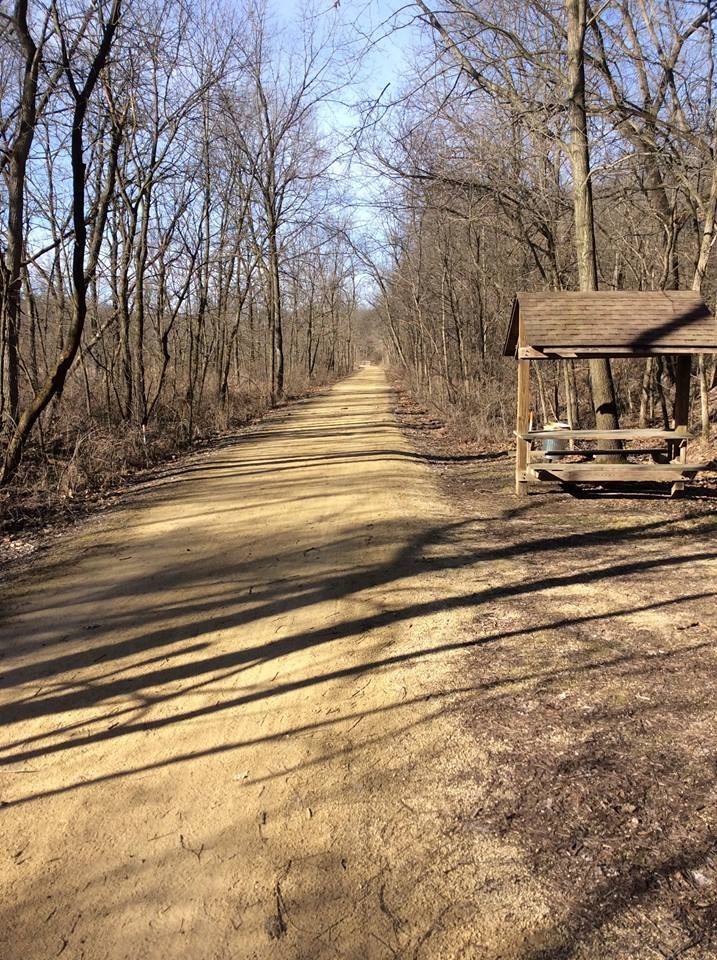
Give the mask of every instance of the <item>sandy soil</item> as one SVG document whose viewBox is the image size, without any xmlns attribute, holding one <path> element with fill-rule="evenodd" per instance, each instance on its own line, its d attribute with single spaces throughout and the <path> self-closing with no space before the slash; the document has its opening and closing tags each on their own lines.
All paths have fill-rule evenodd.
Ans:
<svg viewBox="0 0 717 960">
<path fill-rule="evenodd" d="M 366 370 L 288 416 L 273 418 L 243 440 L 197 460 L 36 564 L 31 577 L 5 587 L 2 632 L 1 876 L 0 955 L 6 960 L 53 957 L 344 958 L 521 956 L 551 936 L 547 902 L 523 852 L 505 838 L 477 829 L 472 817 L 472 774 L 486 762 L 486 748 L 460 721 L 455 675 L 466 663 L 459 636 L 471 617 L 467 605 L 445 606 L 463 591 L 450 566 L 443 570 L 441 531 L 452 523 L 426 464 L 414 455 L 389 412 L 389 392 L 382 372 Z"/>
<path fill-rule="evenodd" d="M 430 421 L 403 407 L 398 428 L 384 374 L 367 369 L 320 398 L 275 415 L 243 438 L 193 460 L 49 553 L 3 591 L 0 723 L 0 958 L 44 958 L 318 958 L 448 960 L 633 960 L 717 957 L 717 763 L 714 703 L 717 698 L 715 501 L 709 493 L 681 503 L 654 496 L 573 498 L 556 488 L 516 502 L 507 454 L 458 455 L 442 448 Z"/>
</svg>

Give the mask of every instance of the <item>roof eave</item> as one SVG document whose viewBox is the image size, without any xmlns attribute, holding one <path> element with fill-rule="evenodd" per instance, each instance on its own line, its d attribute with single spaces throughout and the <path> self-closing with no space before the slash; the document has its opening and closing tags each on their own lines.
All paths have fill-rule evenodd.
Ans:
<svg viewBox="0 0 717 960">
<path fill-rule="evenodd" d="M 648 347 L 633 347 L 604 345 L 591 347 L 553 344 L 536 346 L 530 345 L 521 346 L 514 351 L 519 359 L 580 359 L 603 358 L 646 358 L 659 355 L 684 355 L 717 354 L 717 344 L 703 345 L 652 345 Z"/>
</svg>

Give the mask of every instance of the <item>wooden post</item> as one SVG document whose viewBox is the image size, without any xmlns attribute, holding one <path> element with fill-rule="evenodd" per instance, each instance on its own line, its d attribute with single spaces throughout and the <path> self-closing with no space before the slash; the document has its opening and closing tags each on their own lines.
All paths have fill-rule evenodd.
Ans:
<svg viewBox="0 0 717 960">
<path fill-rule="evenodd" d="M 516 421 L 516 433 L 524 433 L 529 430 L 530 410 L 530 360 L 518 360 L 517 414 Z M 516 458 L 515 487 L 517 496 L 526 496 L 528 492 L 528 486 L 526 470 L 528 463 L 529 442 L 516 436 Z"/>
<path fill-rule="evenodd" d="M 689 426 L 690 384 L 692 358 L 691 354 L 680 354 L 677 359 L 673 429 L 677 431 L 688 433 Z M 679 455 L 681 461 L 686 462 L 687 447 L 686 440 L 674 445 L 671 460 Z"/>
<path fill-rule="evenodd" d="M 677 359 L 673 429 L 687 434 L 689 426 L 690 385 L 692 356 L 688 354 L 680 354 Z M 678 459 L 685 464 L 687 458 L 687 440 L 683 438 L 681 442 L 671 444 L 670 460 Z M 678 481 L 672 484 L 671 496 L 676 496 L 683 492 L 685 486 L 683 481 Z"/>
</svg>

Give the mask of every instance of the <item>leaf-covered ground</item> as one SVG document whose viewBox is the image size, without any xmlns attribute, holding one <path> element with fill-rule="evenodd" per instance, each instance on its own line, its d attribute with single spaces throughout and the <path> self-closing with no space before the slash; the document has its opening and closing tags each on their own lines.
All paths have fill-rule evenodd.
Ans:
<svg viewBox="0 0 717 960">
<path fill-rule="evenodd" d="M 557 485 L 532 486 L 529 498 L 518 500 L 512 494 L 512 465 L 507 451 L 484 450 L 456 442 L 426 411 L 402 394 L 396 412 L 416 448 L 430 461 L 462 522 L 453 530 L 454 551 L 477 581 L 471 656 L 465 675 L 475 694 L 465 706 L 465 720 L 478 740 L 489 743 L 493 761 L 475 777 L 475 829 L 498 833 L 529 853 L 535 875 L 551 892 L 556 940 L 525 957 L 705 958 L 717 956 L 717 516 L 717 485 L 709 476 L 681 499 L 671 500 L 665 487 L 621 489 L 593 487 L 571 495 Z"/>
</svg>

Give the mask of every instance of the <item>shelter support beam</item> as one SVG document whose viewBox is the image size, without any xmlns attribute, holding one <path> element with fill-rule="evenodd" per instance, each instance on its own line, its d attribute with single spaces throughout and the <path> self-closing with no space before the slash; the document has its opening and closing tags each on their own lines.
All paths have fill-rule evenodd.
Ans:
<svg viewBox="0 0 717 960">
<path fill-rule="evenodd" d="M 673 427 L 677 431 L 687 433 L 689 426 L 690 384 L 692 356 L 683 354 L 677 357 L 675 392 L 674 417 Z M 679 444 L 671 444 L 670 460 L 679 458 L 681 462 L 686 462 L 687 450 L 687 444 L 683 442 Z M 684 489 L 684 484 L 681 480 L 672 484 L 671 496 L 678 496 Z"/>
<path fill-rule="evenodd" d="M 689 422 L 690 390 L 692 355 L 679 355 L 677 359 L 674 413 L 674 427 L 676 431 L 688 432 Z"/>
<path fill-rule="evenodd" d="M 530 444 L 528 440 L 523 439 L 520 435 L 528 432 L 530 428 L 530 361 L 526 359 L 519 359 L 518 365 L 517 411 L 516 422 L 516 453 L 515 487 L 517 496 L 526 496 L 528 492 L 527 469 Z"/>
</svg>

